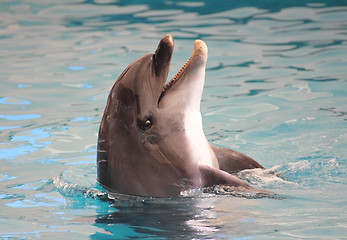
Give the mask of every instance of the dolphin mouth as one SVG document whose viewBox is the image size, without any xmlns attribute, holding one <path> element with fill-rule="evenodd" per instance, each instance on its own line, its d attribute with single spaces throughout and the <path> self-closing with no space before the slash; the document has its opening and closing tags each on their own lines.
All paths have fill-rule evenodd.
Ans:
<svg viewBox="0 0 347 240">
<path fill-rule="evenodd" d="M 195 61 L 197 56 L 201 56 L 205 55 L 207 59 L 207 47 L 205 43 L 201 40 L 195 40 L 193 52 L 191 56 L 180 69 L 174 76 L 174 77 L 169 80 L 166 84 L 164 84 L 162 92 L 159 98 L 158 103 L 159 103 L 163 96 L 167 93 L 170 88 L 175 85 L 188 70 L 189 72 L 190 67 L 194 61 Z M 174 44 L 173 39 L 171 35 L 168 35 L 163 38 L 169 38 L 173 48 Z M 170 68 L 170 63 L 169 61 L 168 68 Z M 168 53 L 172 56 L 172 52 Z"/>
<path fill-rule="evenodd" d="M 191 59 L 191 56 L 181 68 L 169 82 L 164 85 L 162 94 L 166 91 L 172 86 L 173 86 L 174 83 L 176 83 L 187 69 L 190 63 Z"/>
</svg>

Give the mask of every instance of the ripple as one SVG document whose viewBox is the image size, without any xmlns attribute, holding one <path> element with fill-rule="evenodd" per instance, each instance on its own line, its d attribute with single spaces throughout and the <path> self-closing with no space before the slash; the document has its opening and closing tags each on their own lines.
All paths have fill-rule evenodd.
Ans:
<svg viewBox="0 0 347 240">
<path fill-rule="evenodd" d="M 8 180 L 16 179 L 19 177 L 15 176 L 12 176 L 0 173 L 0 182 Z"/>
<path fill-rule="evenodd" d="M 32 104 L 29 100 L 23 99 L 12 97 L 1 97 L 0 100 L 0 104 L 13 105 L 21 105 Z"/>
<path fill-rule="evenodd" d="M 68 69 L 75 71 L 79 71 L 84 70 L 87 68 L 84 66 L 69 66 Z"/>
<path fill-rule="evenodd" d="M 253 117 L 260 114 L 267 112 L 275 111 L 279 109 L 278 107 L 269 103 L 261 103 L 259 104 L 253 104 L 252 106 L 246 105 L 248 106 L 237 106 L 229 107 L 227 106 L 222 108 L 218 107 L 214 107 L 209 110 L 208 112 L 203 115 L 205 116 L 216 115 L 220 114 L 225 115 L 223 114 L 229 115 L 236 118 L 244 118 Z M 214 110 L 210 111 L 214 108 L 218 108 L 218 110 Z"/>
<path fill-rule="evenodd" d="M 0 193 L 0 199 L 5 200 L 10 200 L 14 199 L 23 198 L 26 196 L 22 194 L 12 194 Z"/>
<path fill-rule="evenodd" d="M 76 45 L 83 46 L 87 46 L 94 45 L 100 42 L 101 41 L 101 37 L 99 36 L 88 36 L 81 40 L 77 42 L 76 41 Z"/>
<path fill-rule="evenodd" d="M 62 83 L 62 86 L 70 87 L 75 88 L 77 88 L 90 89 L 94 87 L 91 83 L 87 82 L 82 82 L 84 83 Z"/>
<path fill-rule="evenodd" d="M 179 6 L 190 7 L 194 8 L 197 7 L 201 7 L 205 5 L 205 3 L 203 2 L 177 2 L 176 4 Z"/>
<path fill-rule="evenodd" d="M 19 128 L 21 126 L 0 126 L 0 131 L 6 130 Z"/>
<path fill-rule="evenodd" d="M 263 93 L 268 92 L 274 90 L 272 89 L 250 89 L 248 93 L 242 94 L 236 94 L 233 96 L 253 96 Z"/>
<path fill-rule="evenodd" d="M 14 201 L 14 202 L 7 203 L 4 205 L 6 205 L 13 208 L 35 208 L 48 207 L 52 207 L 63 206 L 65 202 L 65 198 L 58 198 L 44 194 L 36 194 L 29 197 L 26 198 L 26 199 Z"/>
<path fill-rule="evenodd" d="M 23 120 L 27 120 L 32 119 L 41 118 L 41 115 L 37 114 L 32 114 L 16 115 L 8 115 L 0 114 L 0 118 L 7 120 L 18 121 Z"/>
<path fill-rule="evenodd" d="M 0 10 L 2 17 L 0 22 L 1 58 L 7 65 L 1 69 L 1 88 L 0 105 L 3 109 L 0 116 L 0 154 L 2 170 L 0 175 L 2 208 L 2 235 L 9 238 L 71 238 L 71 232 L 78 239 L 119 236 L 137 237 L 139 232 L 153 234 L 146 238 L 157 237 L 158 229 L 167 239 L 178 235 L 186 239 L 221 238 L 263 238 L 271 233 L 270 238 L 297 236 L 304 238 L 342 238 L 346 235 L 344 211 L 346 195 L 346 102 L 346 36 L 347 7 L 340 1 L 321 1 L 317 4 L 305 1 L 233 1 L 159 1 L 91 0 L 78 2 L 48 1 L 0 1 Z M 202 107 L 207 135 L 221 145 L 230 146 L 254 157 L 268 168 L 280 164 L 275 172 L 294 184 L 282 181 L 265 172 L 254 172 L 243 177 L 256 186 L 293 193 L 294 198 L 276 202 L 271 199 L 249 200 L 214 195 L 208 197 L 199 190 L 188 193 L 187 198 L 152 201 L 134 200 L 132 205 L 125 196 L 110 196 L 129 205 L 115 214 L 101 215 L 115 211 L 114 206 L 89 199 L 96 196 L 92 189 L 106 193 L 95 182 L 95 159 L 97 131 L 109 90 L 115 79 L 130 62 L 148 52 L 153 52 L 160 38 L 167 33 L 172 33 L 176 42 L 172 69 L 177 68 L 190 56 L 194 39 L 201 38 L 210 47 Z M 62 176 L 64 183 L 53 189 L 41 188 L 48 180 L 37 180 L 37 171 L 48 179 L 67 166 Z M 91 223 L 76 223 L 75 217 L 95 216 Z M 46 229 L 58 230 L 58 224 L 67 233 L 58 235 L 54 230 L 48 236 Z M 178 205 L 173 211 L 167 211 L 168 203 Z M 183 204 L 188 198 L 193 206 L 188 208 Z M 79 168 L 84 165 L 88 165 L 84 171 Z"/>
<path fill-rule="evenodd" d="M 270 97 L 276 97 L 284 99 L 290 101 L 305 101 L 317 98 L 331 97 L 332 95 L 331 93 L 323 92 L 312 92 L 308 84 L 302 83 L 298 83 L 300 84 L 294 84 L 293 86 L 287 87 L 282 90 L 279 92 L 277 92 L 269 94 Z M 296 89 L 298 90 L 293 90 Z"/>
<path fill-rule="evenodd" d="M 14 186 L 10 187 L 13 189 L 30 190 L 37 190 L 42 188 L 50 182 L 49 180 L 38 180 L 38 181 L 21 184 L 18 184 Z"/>
<path fill-rule="evenodd" d="M 10 159 L 17 158 L 21 155 L 26 155 L 34 152 L 44 148 L 51 144 L 51 140 L 47 141 L 52 135 L 46 129 L 42 128 L 37 128 L 39 129 L 35 129 L 28 131 L 20 132 L 13 135 L 12 136 L 13 132 L 9 137 L 9 142 L 4 143 L 0 144 L 1 145 L 0 152 L 0 159 Z"/>
</svg>

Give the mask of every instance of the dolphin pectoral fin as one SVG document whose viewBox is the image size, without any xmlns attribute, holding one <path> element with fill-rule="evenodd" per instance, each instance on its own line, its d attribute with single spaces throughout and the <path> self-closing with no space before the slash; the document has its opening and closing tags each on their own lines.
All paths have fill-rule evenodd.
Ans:
<svg viewBox="0 0 347 240">
<path fill-rule="evenodd" d="M 210 144 L 210 145 L 214 152 L 218 160 L 220 169 L 221 169 L 227 172 L 232 173 L 238 172 L 247 169 L 261 168 L 264 169 L 264 167 L 256 161 L 246 155 L 236 151 L 229 149 L 221 147 L 216 146 L 212 144 Z"/>
<path fill-rule="evenodd" d="M 200 168 L 199 169 L 202 177 L 204 187 L 216 185 L 223 185 L 221 184 L 230 185 L 236 187 L 242 187 L 251 189 L 252 187 L 237 177 L 222 170 L 207 166 L 203 165 L 198 167 Z"/>
</svg>

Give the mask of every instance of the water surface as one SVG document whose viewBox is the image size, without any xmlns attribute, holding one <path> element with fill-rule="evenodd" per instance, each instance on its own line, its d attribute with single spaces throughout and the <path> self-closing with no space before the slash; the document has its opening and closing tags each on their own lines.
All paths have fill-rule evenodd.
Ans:
<svg viewBox="0 0 347 240">
<path fill-rule="evenodd" d="M 256 1 L 53 1 L 21 0 L 0 2 L 0 164 L 0 239 L 35 239 L 42 238 L 69 239 L 180 238 L 241 239 L 343 239 L 347 234 L 346 202 L 347 196 L 346 158 L 347 124 L 347 1 L 292 1 L 288 2 Z M 153 52 L 162 36 L 170 32 L 176 41 L 170 76 L 174 75 L 191 55 L 195 38 L 205 40 L 209 50 L 205 86 L 201 108 L 205 133 L 212 143 L 240 151 L 254 158 L 270 170 L 265 172 L 242 173 L 243 177 L 255 187 L 269 189 L 287 198 L 248 199 L 225 195 L 195 193 L 176 199 L 124 199 L 118 196 L 114 202 L 98 201 L 94 196 L 105 191 L 95 184 L 95 167 L 97 132 L 109 91 L 118 76 L 129 63 L 148 52 Z"/>
</svg>

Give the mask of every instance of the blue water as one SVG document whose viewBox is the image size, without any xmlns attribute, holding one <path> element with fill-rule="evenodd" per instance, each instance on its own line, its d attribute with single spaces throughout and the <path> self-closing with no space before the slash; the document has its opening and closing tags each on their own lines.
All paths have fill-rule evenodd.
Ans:
<svg viewBox="0 0 347 240">
<path fill-rule="evenodd" d="M 0 199 L 0 239 L 117 239 L 136 238 L 163 239 L 168 238 L 201 239 L 346 239 L 347 233 L 347 44 L 347 1 L 125 1 L 121 0 L 55 1 L 0 1 Z M 240 151 L 254 158 L 269 170 L 263 171 L 243 172 L 239 175 L 255 187 L 271 190 L 285 197 L 275 198 L 251 199 L 224 194 L 188 192 L 178 199 L 145 199 L 114 195 L 112 201 L 99 201 L 106 192 L 95 183 L 95 167 L 97 132 L 109 90 L 118 76 L 129 63 L 146 53 L 154 51 L 161 37 L 170 32 L 175 38 L 175 49 L 170 75 L 173 76 L 190 56 L 195 38 L 199 38 L 205 41 L 209 49 L 205 88 L 201 108 L 206 136 L 213 143 Z"/>
</svg>

